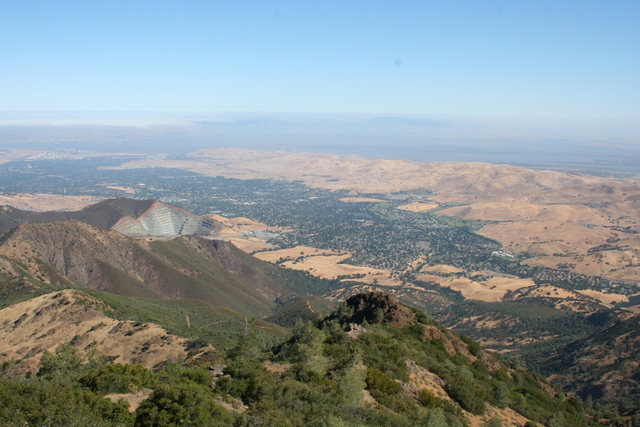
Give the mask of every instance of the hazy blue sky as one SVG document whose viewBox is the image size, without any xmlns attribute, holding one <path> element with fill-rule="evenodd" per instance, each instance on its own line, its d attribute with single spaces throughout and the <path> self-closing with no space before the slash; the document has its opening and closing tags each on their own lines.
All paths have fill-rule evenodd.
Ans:
<svg viewBox="0 0 640 427">
<path fill-rule="evenodd" d="M 357 112 L 379 114 L 422 114 L 493 115 L 619 118 L 629 120 L 640 118 L 640 1 L 605 0 L 418 1 L 158 1 L 71 1 L 1 0 L 0 5 L 0 111 L 245 111 L 278 112 Z"/>
</svg>

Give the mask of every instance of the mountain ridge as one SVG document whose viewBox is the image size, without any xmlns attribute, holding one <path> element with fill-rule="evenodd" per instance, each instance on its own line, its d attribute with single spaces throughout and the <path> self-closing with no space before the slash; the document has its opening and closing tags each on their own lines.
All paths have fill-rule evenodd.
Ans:
<svg viewBox="0 0 640 427">
<path fill-rule="evenodd" d="M 57 284 L 67 278 L 79 286 L 108 291 L 127 296 L 157 299 L 200 299 L 214 305 L 226 306 L 243 313 L 261 317 L 272 312 L 276 305 L 275 299 L 292 291 L 276 279 L 278 268 L 256 259 L 224 241 L 210 240 L 195 236 L 184 236 L 168 241 L 150 241 L 130 238 L 116 231 L 103 229 L 75 220 L 42 224 L 22 224 L 5 234 L 0 241 L 0 273 L 11 276 L 27 275 L 46 284 Z"/>
<path fill-rule="evenodd" d="M 24 223 L 45 223 L 75 219 L 99 227 L 107 229 L 113 229 L 131 237 L 152 237 L 167 238 L 191 234 L 206 236 L 215 236 L 222 228 L 222 224 L 212 218 L 199 216 L 178 207 L 154 200 L 139 200 L 127 198 L 118 198 L 103 201 L 86 207 L 78 211 L 55 212 L 57 211 L 43 212 L 26 211 L 11 207 L 3 207 L 0 213 L 0 230 L 10 229 Z"/>
</svg>

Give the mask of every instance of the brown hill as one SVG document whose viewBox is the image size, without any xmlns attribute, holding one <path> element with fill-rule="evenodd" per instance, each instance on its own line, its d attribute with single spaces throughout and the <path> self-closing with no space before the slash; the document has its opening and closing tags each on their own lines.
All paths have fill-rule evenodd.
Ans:
<svg viewBox="0 0 640 427">
<path fill-rule="evenodd" d="M 0 230 L 9 229 L 24 223 L 44 223 L 74 219 L 103 228 L 116 230 L 131 237 L 173 237 L 190 234 L 210 236 L 216 234 L 222 227 L 219 222 L 211 218 L 198 216 L 180 208 L 164 203 L 151 200 L 137 200 L 126 198 L 119 198 L 104 201 L 87 207 L 79 211 L 59 212 L 42 212 L 26 211 L 10 207 L 3 207 L 0 213 Z"/>
<path fill-rule="evenodd" d="M 158 299 L 198 299 L 213 305 L 226 307 L 244 314 L 262 317 L 270 313 L 275 306 L 274 300 L 286 292 L 281 281 L 273 274 L 276 268 L 256 259 L 225 242 L 205 239 L 195 236 L 183 236 L 170 241 L 149 241 L 129 238 L 115 231 L 103 229 L 75 220 L 43 224 L 23 224 L 9 231 L 0 241 L 0 255 L 4 259 L 0 266 L 0 272 L 9 276 L 27 275 L 46 284 L 67 285 L 70 281 L 78 285 L 128 296 Z"/>
</svg>

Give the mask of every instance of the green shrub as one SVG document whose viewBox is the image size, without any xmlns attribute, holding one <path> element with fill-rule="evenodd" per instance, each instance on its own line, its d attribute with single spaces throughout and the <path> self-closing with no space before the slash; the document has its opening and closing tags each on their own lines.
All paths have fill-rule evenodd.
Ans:
<svg viewBox="0 0 640 427">
<path fill-rule="evenodd" d="M 157 382 L 155 375 L 145 368 L 138 365 L 110 364 L 98 370 L 92 370 L 79 379 L 79 383 L 95 391 L 106 393 L 127 393 L 137 391 L 144 387 L 153 388 Z"/>
<path fill-rule="evenodd" d="M 143 402 L 136 412 L 135 427 L 171 427 L 180 425 L 197 426 L 224 426 L 233 424 L 234 418 L 224 409 L 215 402 L 214 395 L 205 387 L 195 384 L 176 384 L 172 385 L 159 385 L 148 399 Z"/>
<path fill-rule="evenodd" d="M 444 407 L 444 403 L 443 400 L 437 397 L 431 392 L 427 388 L 423 388 L 418 391 L 418 400 L 421 405 L 427 407 Z"/>
<path fill-rule="evenodd" d="M 393 395 L 402 391 L 402 386 L 397 382 L 390 378 L 388 375 L 376 368 L 368 368 L 365 380 L 368 390 L 388 395 Z"/>
</svg>

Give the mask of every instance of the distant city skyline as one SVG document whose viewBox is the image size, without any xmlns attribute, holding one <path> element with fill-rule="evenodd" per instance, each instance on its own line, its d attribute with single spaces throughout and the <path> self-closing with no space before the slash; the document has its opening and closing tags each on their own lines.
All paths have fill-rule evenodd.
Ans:
<svg viewBox="0 0 640 427">
<path fill-rule="evenodd" d="M 90 112 L 150 111 L 154 112 L 229 111 L 256 113 L 358 113 L 377 116 L 482 116 L 490 120 L 528 120 L 548 127 L 559 121 L 589 123 L 593 119 L 605 128 L 628 127 L 630 134 L 638 130 L 633 124 L 640 116 L 640 1 L 537 1 L 381 2 L 359 1 L 338 2 L 246 1 L 136 1 L 88 2 L 63 0 L 59 1 L 3 2 L 0 24 L 3 65 L 0 69 L 0 121 L 13 117 L 6 112 L 48 111 L 53 112 L 75 111 L 81 115 Z"/>
</svg>

